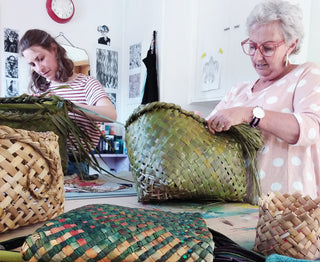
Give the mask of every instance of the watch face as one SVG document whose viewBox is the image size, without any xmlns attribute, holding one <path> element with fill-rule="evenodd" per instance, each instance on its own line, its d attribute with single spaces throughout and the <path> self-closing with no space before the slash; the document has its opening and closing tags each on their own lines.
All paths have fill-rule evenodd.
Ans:
<svg viewBox="0 0 320 262">
<path fill-rule="evenodd" d="M 253 110 L 253 115 L 258 118 L 260 119 L 264 117 L 265 115 L 265 114 L 264 110 L 260 107 L 255 107 Z"/>
<path fill-rule="evenodd" d="M 66 19 L 70 18 L 73 14 L 74 10 L 74 8 L 73 4 L 71 0 L 52 0 L 52 2 L 51 7 L 56 16 L 62 19 Z"/>
</svg>

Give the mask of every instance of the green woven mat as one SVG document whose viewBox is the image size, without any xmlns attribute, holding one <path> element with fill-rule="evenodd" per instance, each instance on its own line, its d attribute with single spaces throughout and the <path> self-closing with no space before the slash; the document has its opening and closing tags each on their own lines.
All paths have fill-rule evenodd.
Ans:
<svg viewBox="0 0 320 262">
<path fill-rule="evenodd" d="M 211 235 L 201 214 L 188 212 L 176 213 L 124 207 L 113 205 L 97 205 L 85 206 L 63 214 L 54 219 L 49 221 L 26 239 L 21 252 L 24 260 L 41 261 L 99 261 L 106 258 L 102 261 L 213 261 L 214 242 Z"/>
<path fill-rule="evenodd" d="M 259 192 L 259 183 L 256 170 L 256 154 L 258 149 L 262 147 L 262 140 L 260 132 L 247 125 L 234 126 L 229 131 L 213 134 L 209 132 L 204 119 L 190 112 L 185 111 L 178 105 L 159 102 L 155 102 L 139 106 L 128 119 L 126 123 L 126 140 L 128 155 L 132 171 L 136 182 L 139 201 L 145 202 L 172 199 L 194 199 L 228 201 L 246 201 L 252 203 L 257 203 Z"/>
</svg>

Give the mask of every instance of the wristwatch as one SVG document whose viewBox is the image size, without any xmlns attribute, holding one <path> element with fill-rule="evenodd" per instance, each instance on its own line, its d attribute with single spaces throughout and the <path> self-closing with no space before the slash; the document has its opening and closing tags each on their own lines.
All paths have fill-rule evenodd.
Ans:
<svg viewBox="0 0 320 262">
<path fill-rule="evenodd" d="M 260 121 L 265 115 L 265 113 L 262 107 L 258 106 L 256 106 L 255 108 L 254 106 L 253 113 L 253 118 L 251 122 L 250 121 L 250 126 L 254 128 L 256 128 L 258 125 Z"/>
</svg>

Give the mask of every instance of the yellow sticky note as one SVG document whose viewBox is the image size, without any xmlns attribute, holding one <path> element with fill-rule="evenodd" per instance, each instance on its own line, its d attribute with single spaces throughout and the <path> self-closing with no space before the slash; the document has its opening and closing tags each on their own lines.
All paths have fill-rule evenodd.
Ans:
<svg viewBox="0 0 320 262">
<path fill-rule="evenodd" d="M 206 52 L 204 52 L 201 57 L 202 58 L 206 57 L 207 53 L 206 55 Z"/>
<path fill-rule="evenodd" d="M 223 51 L 221 47 L 219 50 L 219 51 L 222 55 L 223 53 Z"/>
</svg>

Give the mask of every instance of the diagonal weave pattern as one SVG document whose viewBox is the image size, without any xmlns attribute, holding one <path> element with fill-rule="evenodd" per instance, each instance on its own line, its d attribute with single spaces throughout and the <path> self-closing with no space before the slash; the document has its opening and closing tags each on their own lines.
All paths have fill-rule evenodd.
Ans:
<svg viewBox="0 0 320 262">
<path fill-rule="evenodd" d="M 144 106 L 139 106 L 126 122 L 126 142 L 131 169 L 136 182 L 139 201 L 143 202 L 172 199 L 190 199 L 232 201 L 247 201 L 253 203 L 258 200 L 259 185 L 255 175 L 255 158 L 256 152 L 262 145 L 262 140 L 257 129 L 253 129 L 246 125 L 234 127 L 227 132 L 223 132 L 212 135 L 207 129 L 205 120 L 190 112 L 185 111 L 176 105 L 159 102 L 154 102 Z M 246 157 L 251 158 L 251 172 L 245 169 Z"/>
<path fill-rule="evenodd" d="M 65 213 L 56 218 L 51 220 L 26 239 L 21 252 L 24 260 L 33 261 L 63 261 L 68 262 L 79 261 L 213 261 L 213 254 L 214 244 L 210 233 L 200 213 L 177 213 L 124 207 L 113 205 L 97 205 L 85 206 Z"/>
<path fill-rule="evenodd" d="M 259 201 L 259 218 L 257 228 L 254 250 L 269 255 L 274 253 L 300 259 L 307 259 L 314 260 L 320 256 L 320 229 L 319 225 L 320 219 L 320 198 L 313 200 L 308 196 L 303 196 L 299 193 L 281 195 L 283 194 L 277 192 L 263 195 Z"/>
<path fill-rule="evenodd" d="M 64 211 L 64 194 L 63 175 L 59 151 L 58 138 L 53 132 L 38 132 L 15 129 L 5 126 L 0 126 L 0 228 L 0 232 L 39 222 L 48 220 L 60 214 Z"/>
</svg>

